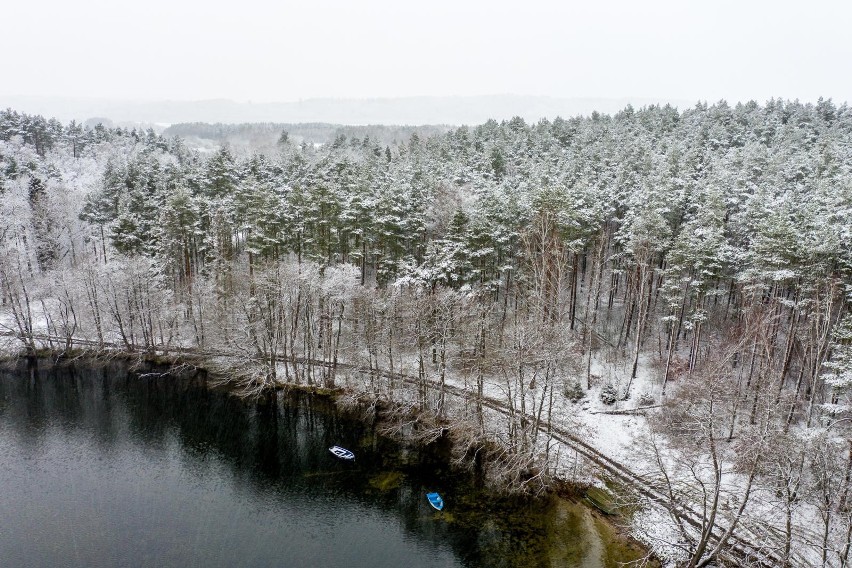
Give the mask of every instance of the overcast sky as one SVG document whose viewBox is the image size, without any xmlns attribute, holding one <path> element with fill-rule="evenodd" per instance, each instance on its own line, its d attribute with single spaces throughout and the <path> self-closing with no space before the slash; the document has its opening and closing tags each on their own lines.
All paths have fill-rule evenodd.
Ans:
<svg viewBox="0 0 852 568">
<path fill-rule="evenodd" d="M 852 100 L 852 43 L 848 27 L 852 18 L 852 1 L 655 0 L 545 1 L 381 0 L 358 1 L 314 0 L 149 0 L 129 2 L 118 0 L 9 0 L 4 4 L 0 51 L 0 95 L 27 95 L 186 100 L 221 98 L 257 102 L 288 101 L 317 97 L 355 98 L 427 95 L 472 95 L 505 93 L 562 97 L 642 97 L 735 102 L 753 99 L 763 102 L 771 97 L 814 101 L 819 95 L 839 102 Z"/>
</svg>

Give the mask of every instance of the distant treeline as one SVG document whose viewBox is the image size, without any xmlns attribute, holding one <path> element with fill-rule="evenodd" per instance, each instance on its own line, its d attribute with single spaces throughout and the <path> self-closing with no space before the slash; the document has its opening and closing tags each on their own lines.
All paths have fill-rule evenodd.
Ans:
<svg viewBox="0 0 852 568">
<path fill-rule="evenodd" d="M 196 122 L 173 124 L 162 133 L 168 137 L 180 137 L 190 140 L 195 138 L 214 142 L 219 145 L 227 144 L 233 147 L 267 151 L 275 148 L 278 142 L 287 139 L 297 144 L 328 144 L 341 137 L 348 139 L 368 139 L 385 146 L 394 145 L 407 142 L 414 133 L 424 139 L 446 133 L 452 127 L 437 125 L 413 126 L 386 126 L 382 125 L 350 126 L 320 123 L 303 123 L 297 124 L 277 123 L 213 124 Z"/>
</svg>

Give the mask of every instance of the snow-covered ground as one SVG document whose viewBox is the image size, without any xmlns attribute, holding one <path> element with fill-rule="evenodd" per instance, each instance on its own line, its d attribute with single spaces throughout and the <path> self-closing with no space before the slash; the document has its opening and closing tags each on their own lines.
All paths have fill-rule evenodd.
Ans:
<svg viewBox="0 0 852 568">
<path fill-rule="evenodd" d="M 631 414 L 619 413 L 660 402 L 661 380 L 659 366 L 651 355 L 643 355 L 639 360 L 637 376 L 632 382 L 629 398 L 608 405 L 601 401 L 600 393 L 605 384 L 613 384 L 619 392 L 623 392 L 629 375 L 628 363 L 614 364 L 596 357 L 591 361 L 592 386 L 581 400 L 572 402 L 562 394 L 562 384 L 555 385 L 551 420 L 554 427 L 566 430 L 624 468 L 640 475 L 653 471 L 655 466 L 647 455 L 637 449 L 641 440 L 648 437 L 650 430 L 647 413 L 657 411 L 653 409 Z M 654 549 L 655 553 L 667 563 L 673 564 L 682 559 L 683 551 L 674 545 L 679 539 L 675 525 L 665 509 L 647 500 L 634 516 L 632 524 L 634 536 Z M 606 479 L 604 473 L 585 460 L 578 460 L 578 452 L 555 439 L 542 436 L 535 441 L 541 451 L 550 448 L 550 467 L 562 478 L 604 486 Z M 777 501 L 759 491 L 754 491 L 751 516 L 765 526 L 767 521 L 782 518 Z M 472 392 L 475 388 L 473 379 L 463 371 L 448 366 L 445 380 L 448 386 Z M 509 392 L 504 378 L 486 377 L 484 393 L 487 398 L 506 402 Z M 819 516 L 815 507 L 800 503 L 794 512 L 796 525 L 800 527 L 819 526 Z M 505 416 L 491 412 L 485 429 L 492 438 L 505 440 L 508 421 Z M 411 376 L 416 375 L 417 362 L 412 354 L 396 353 L 394 371 Z M 356 390 L 371 390 L 376 387 L 362 375 L 341 372 L 339 381 Z M 39 302 L 34 305 L 33 322 L 35 334 L 48 332 L 47 322 Z M 541 388 L 525 389 L 527 410 L 534 409 L 541 401 Z M 0 331 L 14 332 L 17 328 L 8 310 L 0 310 Z M 14 337 L 4 336 L 0 338 L 0 349 L 8 352 L 20 349 L 21 343 Z M 729 475 L 727 493 L 736 495 L 736 484 L 744 485 L 742 476 Z M 438 368 L 430 364 L 426 367 L 430 380 L 436 383 Z M 359 353 L 350 351 L 340 361 L 357 361 Z M 519 407 L 517 385 L 511 385 L 515 406 Z M 278 377 L 286 376 L 280 363 Z M 43 305 L 49 309 L 55 306 L 47 302 Z M 461 412 L 461 402 L 457 401 L 457 411 Z M 700 508 L 700 502 L 691 505 Z"/>
</svg>

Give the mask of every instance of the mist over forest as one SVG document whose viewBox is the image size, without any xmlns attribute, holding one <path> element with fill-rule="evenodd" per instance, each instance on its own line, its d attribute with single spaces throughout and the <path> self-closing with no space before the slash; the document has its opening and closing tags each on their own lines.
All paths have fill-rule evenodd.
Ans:
<svg viewBox="0 0 852 568">
<path fill-rule="evenodd" d="M 620 413 L 642 409 L 642 435 L 616 457 L 655 491 L 653 500 L 636 496 L 637 506 L 660 514 L 636 533 L 661 558 L 688 565 L 848 566 L 852 531 L 852 164 L 852 109 L 821 99 L 814 105 L 776 99 L 765 102 L 700 104 L 688 108 L 654 105 L 569 118 L 488 120 L 466 126 L 349 126 L 318 124 L 175 124 L 163 131 L 66 122 L 8 109 L 0 113 L 0 337 L 6 350 L 71 352 L 74 348 L 167 354 L 192 349 L 212 354 L 220 371 L 247 393 L 257 395 L 286 383 L 348 389 L 394 406 L 401 429 L 413 415 L 426 433 L 450 427 L 462 452 L 497 446 L 502 454 L 493 480 L 509 490 L 532 493 L 550 490 L 560 479 L 586 483 L 590 462 L 571 462 L 551 444 L 550 424 L 589 441 L 622 423 Z M 509 413 L 496 420 L 488 404 L 498 404 Z M 403 376 L 415 380 L 415 391 L 400 388 Z"/>
<path fill-rule="evenodd" d="M 589 115 L 593 112 L 616 113 L 630 103 L 638 107 L 652 104 L 690 106 L 696 101 L 673 99 L 635 97 L 625 98 L 573 98 L 518 95 L 376 97 L 368 99 L 338 98 L 310 98 L 287 102 L 257 102 L 220 99 L 180 100 L 133 100 L 113 98 L 5 95 L 0 92 L 0 108 L 12 108 L 25 113 L 55 117 L 64 122 L 85 122 L 98 117 L 104 118 L 104 124 L 126 126 L 136 123 L 157 130 L 176 123 L 278 123 L 299 124 L 322 123 L 352 126 L 377 125 L 425 125 L 429 124 L 472 125 L 483 123 L 490 119 L 506 120 L 519 116 L 530 123 L 547 117 Z"/>
</svg>

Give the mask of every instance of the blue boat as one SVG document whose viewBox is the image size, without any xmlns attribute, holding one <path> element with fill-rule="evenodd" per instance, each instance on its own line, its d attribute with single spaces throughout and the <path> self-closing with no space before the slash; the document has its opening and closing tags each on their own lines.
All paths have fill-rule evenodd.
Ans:
<svg viewBox="0 0 852 568">
<path fill-rule="evenodd" d="M 443 509 L 444 505 L 443 499 L 441 497 L 437 492 L 426 493 L 426 496 L 431 506 L 435 509 L 439 511 Z"/>
<path fill-rule="evenodd" d="M 337 457 L 341 459 L 349 461 L 355 459 L 354 453 L 349 450 L 336 445 L 329 448 L 329 451 Z"/>
</svg>

